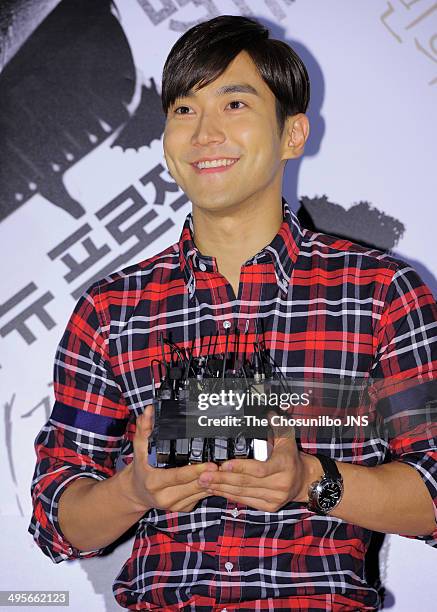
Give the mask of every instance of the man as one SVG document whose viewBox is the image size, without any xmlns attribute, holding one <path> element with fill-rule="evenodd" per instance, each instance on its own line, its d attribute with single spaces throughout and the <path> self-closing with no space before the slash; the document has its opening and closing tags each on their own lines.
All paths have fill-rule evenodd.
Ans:
<svg viewBox="0 0 437 612">
<path fill-rule="evenodd" d="M 319 447 L 308 440 L 278 439 L 267 462 L 247 459 L 163 469 L 148 466 L 147 441 L 152 429 L 152 375 L 157 379 L 161 332 L 172 332 L 172 341 L 205 355 L 208 338 L 215 337 L 223 348 L 226 328 L 235 327 L 255 342 L 255 320 L 262 320 L 267 345 L 285 376 L 327 376 L 409 381 L 422 390 L 435 379 L 437 307 L 430 291 L 409 266 L 378 251 L 302 228 L 280 195 L 286 160 L 300 158 L 310 131 L 305 112 L 309 101 L 309 81 L 303 62 L 285 43 L 269 39 L 265 27 L 244 17 L 221 16 L 193 27 L 176 42 L 164 66 L 162 96 L 166 122 L 163 147 L 169 171 L 194 205 L 177 243 L 157 255 L 94 283 L 78 302 L 58 349 L 55 367 L 55 405 L 50 419 L 35 441 L 38 458 L 32 489 L 35 510 L 29 529 L 42 549 L 54 562 L 97 555 L 139 520 L 133 553 L 114 581 L 113 592 L 120 605 L 131 609 L 182 610 L 370 610 L 378 608 L 378 593 L 364 582 L 363 561 L 372 530 L 414 537 L 436 547 L 437 450 L 428 431 L 406 412 L 406 403 L 419 411 L 419 403 L 401 387 L 385 397 L 381 416 L 390 424 L 391 437 L 338 441 Z M 324 509 L 307 496 L 311 484 L 324 478 L 340 490 Z M 115 460 L 121 455 L 128 466 L 115 473 Z"/>
</svg>

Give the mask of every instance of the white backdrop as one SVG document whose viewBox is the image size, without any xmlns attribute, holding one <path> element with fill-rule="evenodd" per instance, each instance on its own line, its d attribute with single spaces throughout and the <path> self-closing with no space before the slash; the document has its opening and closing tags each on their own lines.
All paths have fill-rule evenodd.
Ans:
<svg viewBox="0 0 437 612">
<path fill-rule="evenodd" d="M 131 72 L 121 75 L 121 85 L 114 83 L 114 95 L 120 108 L 108 120 L 85 86 L 77 92 L 79 106 L 86 97 L 96 129 L 81 125 L 80 108 L 72 123 L 78 131 L 62 133 L 62 117 L 49 109 L 44 133 L 49 139 L 52 128 L 60 130 L 45 172 L 39 165 L 46 142 L 13 144 L 13 136 L 0 136 L 0 146 L 6 159 L 16 158 L 20 170 L 3 177 L 0 228 L 3 267 L 0 306 L 0 366 L 2 408 L 0 458 L 1 463 L 0 532 L 1 543 L 0 589 L 70 590 L 70 610 L 120 610 L 112 595 L 112 581 L 131 552 L 132 539 L 122 544 L 111 555 L 55 565 L 37 548 L 27 530 L 31 511 L 30 486 L 35 460 L 33 441 L 51 411 L 53 396 L 51 384 L 55 349 L 81 290 L 95 279 L 154 254 L 176 240 L 190 206 L 167 173 L 162 150 L 162 128 L 158 97 L 162 66 L 173 43 L 192 23 L 220 14 L 253 14 L 272 29 L 273 36 L 287 41 L 299 52 L 309 71 L 313 95 L 308 112 L 312 131 L 304 158 L 288 163 L 283 192 L 296 212 L 301 198 L 322 230 L 335 233 L 335 223 L 347 228 L 354 239 L 381 236 L 386 246 L 413 265 L 436 294 L 435 205 L 436 185 L 437 5 L 429 0 L 324 1 L 320 0 L 116 0 L 111 7 L 105 0 L 92 0 L 110 12 L 112 42 L 123 49 Z M 435 610 L 436 551 L 421 542 L 397 536 L 387 536 L 380 554 L 381 576 L 387 592 L 384 608 L 397 612 Z M 44 41 L 44 21 L 0 74 L 0 93 L 12 109 L 8 121 L 15 121 L 11 104 L 26 81 L 1 79 L 12 69 L 30 82 L 36 67 L 26 72 L 32 47 Z M 89 35 L 103 66 L 112 62 L 104 37 Z M 32 119 L 16 138 L 33 137 Z M 23 100 L 28 111 L 41 100 L 37 97 Z M 54 19 L 65 3 L 61 1 L 48 18 Z M 108 102 L 112 90 L 99 93 Z M 79 146 L 81 137 L 86 137 L 87 146 Z M 80 80 L 81 67 L 74 66 Z M 113 210 L 103 209 L 111 201 Z M 116 220 L 125 211 L 126 219 Z"/>
</svg>

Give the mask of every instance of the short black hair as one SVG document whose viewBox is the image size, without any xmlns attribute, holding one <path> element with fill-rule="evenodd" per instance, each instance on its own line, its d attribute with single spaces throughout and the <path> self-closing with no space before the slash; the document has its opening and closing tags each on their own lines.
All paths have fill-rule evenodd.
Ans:
<svg viewBox="0 0 437 612">
<path fill-rule="evenodd" d="M 198 89 L 208 85 L 223 73 L 231 61 L 242 51 L 246 51 L 254 62 L 261 76 L 276 97 L 276 114 L 279 131 L 282 134 L 287 116 L 306 112 L 310 97 L 310 83 L 305 65 L 296 52 L 285 42 L 269 38 L 270 31 L 256 20 L 240 16 L 222 15 L 193 26 L 177 40 L 167 57 L 163 70 L 161 95 L 163 111 L 167 115 L 169 109 L 176 99 L 185 96 L 197 85 Z"/>
</svg>

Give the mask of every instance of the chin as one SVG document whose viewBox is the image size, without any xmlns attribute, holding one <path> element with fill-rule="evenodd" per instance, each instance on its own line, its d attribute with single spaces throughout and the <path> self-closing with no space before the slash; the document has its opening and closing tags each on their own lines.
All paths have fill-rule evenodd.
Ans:
<svg viewBox="0 0 437 612">
<path fill-rule="evenodd" d="M 191 199 L 193 206 L 203 210 L 213 212 L 217 212 L 229 210 L 233 209 L 237 203 L 235 199 L 225 198 L 221 195 L 216 197 L 195 198 Z"/>
</svg>

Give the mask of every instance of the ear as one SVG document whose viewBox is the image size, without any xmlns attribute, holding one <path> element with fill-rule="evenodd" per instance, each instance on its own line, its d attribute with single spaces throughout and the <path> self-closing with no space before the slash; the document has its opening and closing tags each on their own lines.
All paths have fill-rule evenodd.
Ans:
<svg viewBox="0 0 437 612">
<path fill-rule="evenodd" d="M 308 138 L 310 129 L 308 117 L 302 113 L 287 117 L 284 127 L 282 138 L 282 159 L 285 160 L 300 157 L 303 153 L 305 144 Z"/>
</svg>

